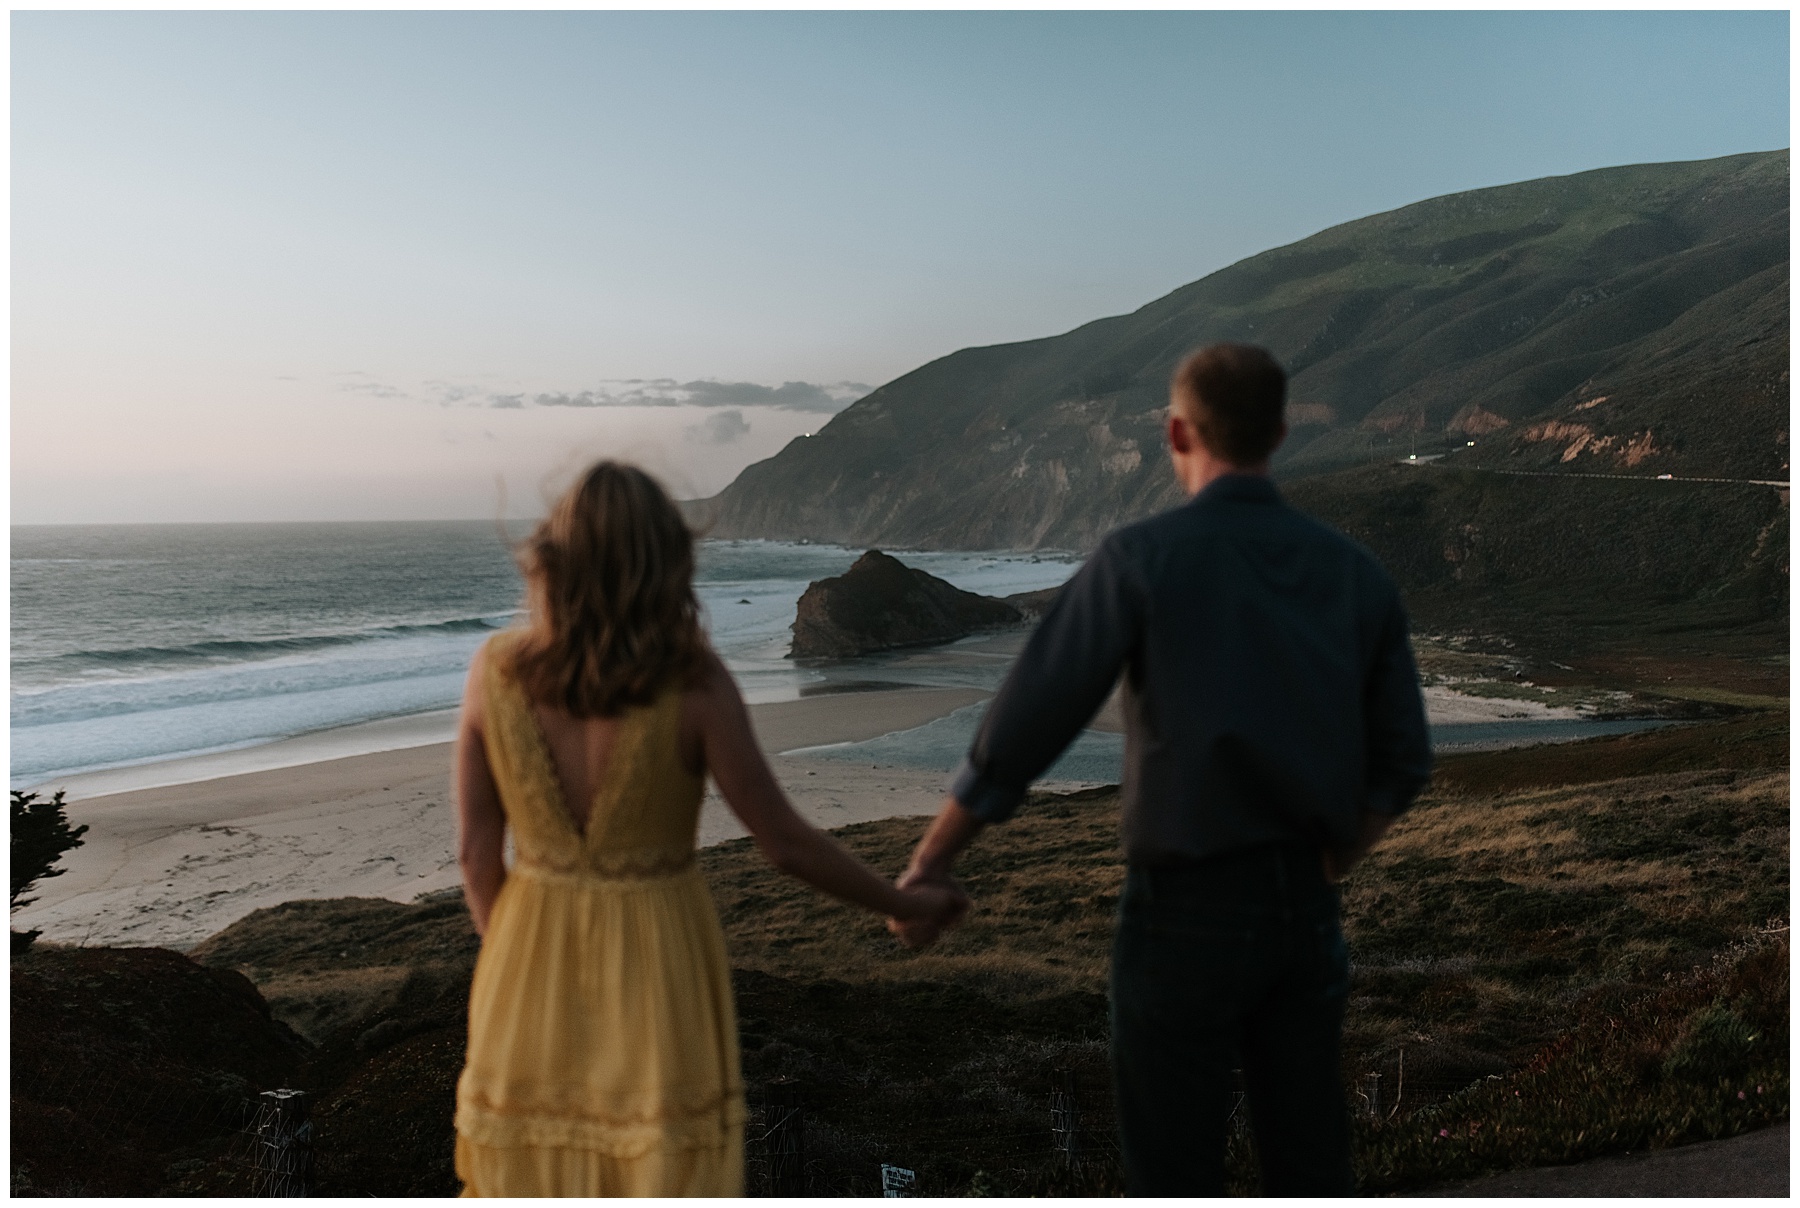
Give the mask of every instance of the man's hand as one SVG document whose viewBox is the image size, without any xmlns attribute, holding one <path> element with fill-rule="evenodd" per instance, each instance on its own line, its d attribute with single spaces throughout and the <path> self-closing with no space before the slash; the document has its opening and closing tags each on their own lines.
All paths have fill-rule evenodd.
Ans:
<svg viewBox="0 0 1800 1208">
<path fill-rule="evenodd" d="M 935 942 L 942 932 L 959 924 L 971 908 L 972 902 L 959 884 L 950 878 L 924 878 L 909 871 L 897 880 L 896 887 L 919 903 L 920 914 L 906 919 L 890 918 L 886 926 L 909 949 L 922 949 Z"/>
<path fill-rule="evenodd" d="M 970 899 L 950 874 L 950 867 L 955 857 L 983 826 L 952 797 L 947 797 L 940 812 L 929 827 L 915 850 L 908 868 L 895 883 L 901 891 L 933 889 L 950 894 L 961 905 L 956 911 L 917 919 L 889 919 L 888 928 L 908 948 L 923 948 L 935 941 L 944 929 L 959 924 L 970 906 Z"/>
</svg>

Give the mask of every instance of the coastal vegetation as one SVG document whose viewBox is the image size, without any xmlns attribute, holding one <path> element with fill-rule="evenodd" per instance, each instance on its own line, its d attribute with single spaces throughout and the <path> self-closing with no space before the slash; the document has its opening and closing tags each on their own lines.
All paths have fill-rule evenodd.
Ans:
<svg viewBox="0 0 1800 1208">
<path fill-rule="evenodd" d="M 64 870 L 54 867 L 64 853 L 81 845 L 88 826 L 70 827 L 65 814 L 65 791 L 58 790 L 46 800 L 40 793 L 12 790 L 9 822 L 10 908 L 16 909 L 35 900 L 24 896 L 38 881 L 63 874 Z M 40 934 L 37 930 L 12 931 L 11 950 L 16 955 L 28 948 Z"/>
<path fill-rule="evenodd" d="M 1727 1135 L 1787 1116 L 1787 716 L 1772 709 L 1620 737 L 1443 759 L 1435 785 L 1344 888 L 1354 967 L 1343 1076 L 1358 1115 L 1358 1168 L 1366 1191 L 1410 1190 L 1488 1171 Z M 923 955 L 901 951 L 878 924 L 779 878 L 743 840 L 702 851 L 734 962 L 745 1070 L 754 1106 L 780 1092 L 805 1106 L 809 1188 L 815 1193 L 873 1194 L 882 1162 L 914 1168 L 928 1194 L 1116 1192 L 1107 1068 L 1106 952 L 1121 879 L 1114 789 L 1036 796 L 1013 822 L 985 833 L 962 868 L 979 908 L 966 926 Z M 313 1092 L 321 1194 L 450 1194 L 450 1121 L 475 938 L 454 892 L 410 904 L 364 899 L 293 902 L 252 914 L 189 953 L 40 946 L 14 966 L 15 1188 L 71 1192 L 232 1192 L 247 1176 L 226 1125 L 203 1126 L 193 1111 L 98 1128 L 78 1071 L 121 1070 L 148 1101 L 298 1084 Z M 877 868 L 900 868 L 921 822 L 898 818 L 843 828 L 838 837 Z M 1071 1171 L 1054 1150 L 1048 1103 L 1055 1070 L 1072 1071 L 1081 1106 L 1084 1161 Z M 94 1137 L 91 1161 L 46 1148 L 72 1128 Z M 1247 1135 L 1232 1150 L 1237 1190 L 1254 1189 Z M 1373 1073 L 1378 1111 L 1362 1110 Z"/>
</svg>

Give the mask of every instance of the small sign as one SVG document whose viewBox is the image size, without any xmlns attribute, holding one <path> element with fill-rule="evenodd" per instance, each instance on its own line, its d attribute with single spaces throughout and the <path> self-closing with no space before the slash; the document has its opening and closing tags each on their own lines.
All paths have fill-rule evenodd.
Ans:
<svg viewBox="0 0 1800 1208">
<path fill-rule="evenodd" d="M 881 1165 L 881 1179 L 884 1198 L 910 1198 L 914 1196 L 917 1183 L 916 1173 L 910 1169 L 885 1164 Z"/>
</svg>

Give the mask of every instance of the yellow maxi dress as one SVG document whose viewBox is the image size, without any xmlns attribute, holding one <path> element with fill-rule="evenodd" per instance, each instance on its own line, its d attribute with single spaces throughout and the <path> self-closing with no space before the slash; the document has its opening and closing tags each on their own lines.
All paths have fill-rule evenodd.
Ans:
<svg viewBox="0 0 1800 1208">
<path fill-rule="evenodd" d="M 546 741 L 525 696 L 506 668 L 504 634 L 490 643 L 485 663 L 486 752 L 514 841 L 516 857 L 492 912 L 472 984 L 467 1059 L 457 1089 L 455 1166 L 467 1196 L 742 1195 L 744 1102 L 734 1008 L 723 935 L 694 855 L 704 779 L 683 769 L 676 752 L 680 694 L 672 690 L 624 717 L 584 828 L 567 811 Z"/>
</svg>

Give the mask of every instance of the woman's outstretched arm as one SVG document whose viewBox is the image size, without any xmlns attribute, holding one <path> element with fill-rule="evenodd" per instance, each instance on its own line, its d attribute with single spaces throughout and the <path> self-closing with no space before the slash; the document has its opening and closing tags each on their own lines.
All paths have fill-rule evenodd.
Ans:
<svg viewBox="0 0 1800 1208">
<path fill-rule="evenodd" d="M 481 649 L 473 658 L 463 698 L 455 749 L 454 786 L 458 820 L 458 859 L 463 878 L 464 894 L 477 933 L 485 936 L 490 913 L 507 875 L 504 862 L 505 816 L 487 759 L 485 748 L 481 685 L 486 651 Z"/>
<path fill-rule="evenodd" d="M 712 655 L 697 687 L 684 701 L 684 726 L 698 743 L 704 766 L 713 777 L 728 805 L 748 829 L 764 856 L 777 868 L 839 898 L 896 919 L 930 921 L 940 928 L 956 923 L 967 910 L 969 900 L 952 886 L 934 883 L 901 889 L 884 880 L 829 836 L 800 818 L 776 781 L 754 737 L 748 713 L 734 681 L 716 655 Z"/>
</svg>

